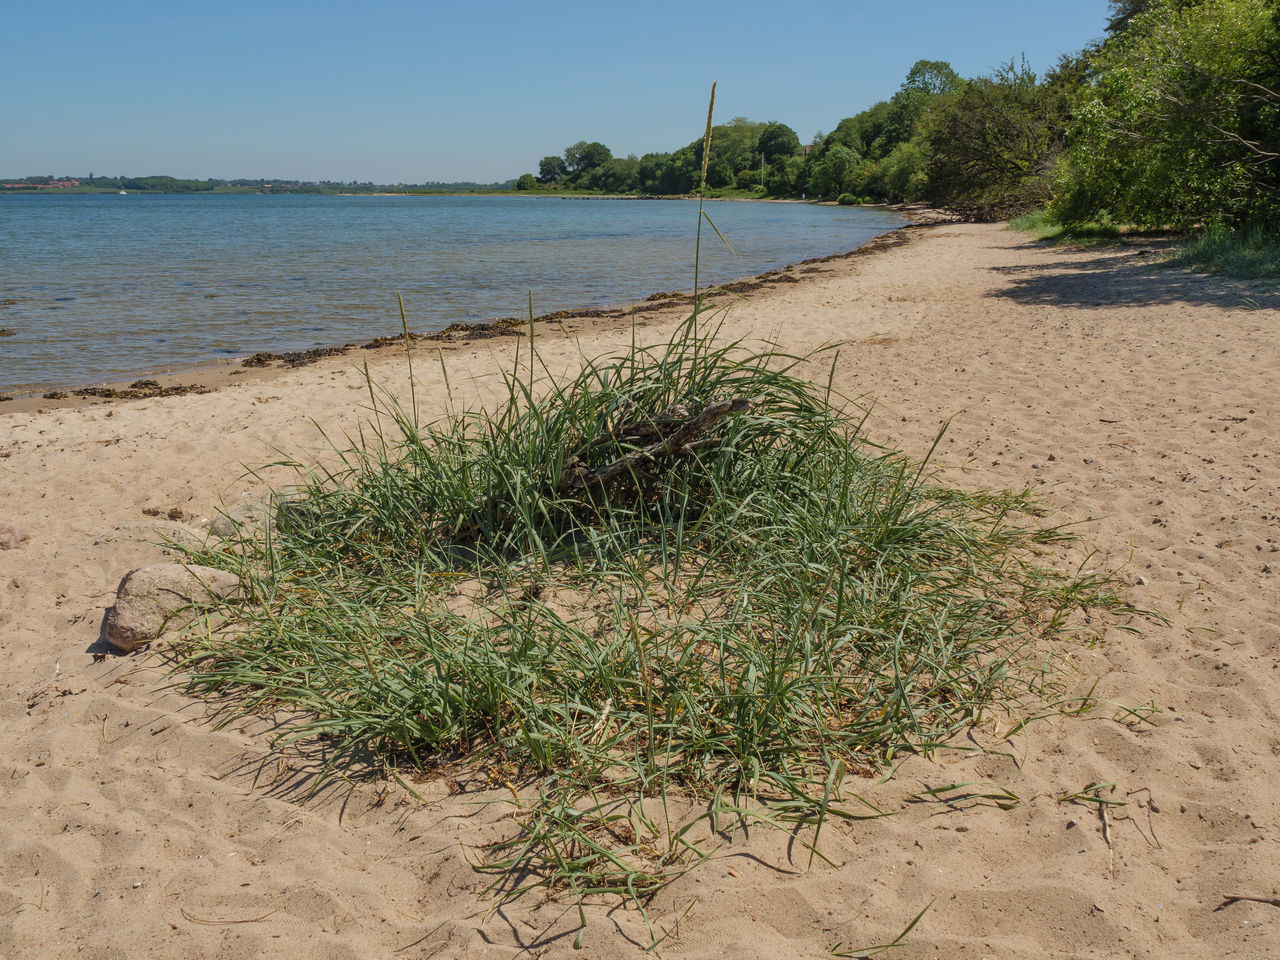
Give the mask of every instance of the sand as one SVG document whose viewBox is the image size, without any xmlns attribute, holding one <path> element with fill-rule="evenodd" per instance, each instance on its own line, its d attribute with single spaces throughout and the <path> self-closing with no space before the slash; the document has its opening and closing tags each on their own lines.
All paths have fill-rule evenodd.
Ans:
<svg viewBox="0 0 1280 960">
<path fill-rule="evenodd" d="M 882 252 L 813 266 L 802 283 L 773 285 L 731 304 L 726 334 L 775 338 L 794 352 L 844 339 L 836 385 L 874 405 L 868 426 L 873 436 L 920 457 L 949 420 L 936 460 L 947 481 L 970 488 L 1036 485 L 1054 522 L 1078 522 L 1083 540 L 1055 562 L 1118 569 L 1133 601 L 1168 618 L 1136 620 L 1137 634 L 1108 629 L 1097 643 L 1064 642 L 1067 693 L 1094 690 L 1101 703 L 1085 716 L 1043 719 L 1004 742 L 1000 717 L 932 760 L 909 758 L 886 784 L 852 777 L 847 786 L 897 815 L 826 829 L 820 862 L 780 833 L 754 828 L 658 895 L 650 910 L 664 957 L 811 957 L 889 942 L 922 908 L 931 907 L 892 958 L 1280 957 L 1280 906 L 1232 896 L 1280 899 L 1280 347 L 1278 299 L 1259 288 L 1162 268 L 1137 248 L 1071 249 L 1041 245 L 994 225 L 914 226 Z M 365 416 L 358 357 L 341 357 L 197 395 L 0 413 L 0 526 L 0 614 L 5 734 L 0 779 L 0 955 L 16 957 L 636 957 L 650 938 L 640 913 L 615 905 L 592 906 L 583 950 L 574 954 L 575 909 L 534 894 L 494 910 L 467 858 L 501 826 L 493 792 L 453 793 L 446 777 L 416 785 L 426 804 L 379 777 L 338 783 L 304 802 L 311 753 L 272 758 L 264 722 L 215 726 L 213 706 L 167 691 L 163 657 L 101 656 L 103 621 L 124 572 L 165 556 L 145 541 L 172 511 L 195 525 L 289 477 L 244 473 L 285 453 L 304 461 L 324 454 L 316 425 L 337 436 Z M 538 330 L 539 347 L 553 369 L 624 343 L 629 325 L 600 319 Z M 511 355 L 515 337 L 453 345 L 444 354 L 458 395 L 484 396 Z M 1018 798 L 1010 810 L 981 799 L 953 806 L 909 801 L 923 790 L 964 780 L 997 784 Z M 419 400 L 427 410 L 443 404 L 440 365 L 426 346 L 418 351 Z M 376 379 L 402 392 L 404 356 L 387 350 L 371 358 Z M 1059 800 L 1098 782 L 1115 785 L 1105 825 L 1095 806 Z M 677 316 L 648 314 L 640 336 L 662 338 Z"/>
</svg>

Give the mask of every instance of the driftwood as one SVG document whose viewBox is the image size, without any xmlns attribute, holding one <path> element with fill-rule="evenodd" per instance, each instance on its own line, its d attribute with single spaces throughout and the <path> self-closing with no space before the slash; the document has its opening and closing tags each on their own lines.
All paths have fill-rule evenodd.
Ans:
<svg viewBox="0 0 1280 960">
<path fill-rule="evenodd" d="M 695 439 L 729 415 L 751 410 L 751 402 L 743 397 L 709 404 L 695 416 L 682 404 L 671 407 L 651 419 L 623 425 L 606 435 L 594 439 L 566 459 L 558 490 L 565 493 L 605 484 L 620 476 L 640 474 L 648 464 L 662 458 L 689 454 L 716 445 L 719 441 L 715 438 Z M 656 439 L 603 466 L 594 469 L 587 466 L 582 457 L 601 446 L 638 442 L 650 438 Z"/>
</svg>

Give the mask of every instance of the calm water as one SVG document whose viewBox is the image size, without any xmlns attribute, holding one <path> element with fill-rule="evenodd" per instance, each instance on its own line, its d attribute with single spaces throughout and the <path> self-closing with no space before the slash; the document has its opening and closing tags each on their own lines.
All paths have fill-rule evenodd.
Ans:
<svg viewBox="0 0 1280 960">
<path fill-rule="evenodd" d="M 0 339 L 0 392 L 16 393 L 106 381 L 185 367 L 213 359 L 366 340 L 400 331 L 396 293 L 403 294 L 412 329 L 425 333 L 458 322 L 525 314 L 531 288 L 536 312 L 634 301 L 656 291 L 691 288 L 696 202 L 499 197 L 101 196 L 0 196 L 0 326 L 15 332 Z M 710 230 L 703 230 L 703 278 L 711 282 L 749 275 L 814 256 L 843 252 L 905 222 L 893 212 L 796 204 L 708 203 L 707 210 L 737 251 L 731 255 Z"/>
</svg>

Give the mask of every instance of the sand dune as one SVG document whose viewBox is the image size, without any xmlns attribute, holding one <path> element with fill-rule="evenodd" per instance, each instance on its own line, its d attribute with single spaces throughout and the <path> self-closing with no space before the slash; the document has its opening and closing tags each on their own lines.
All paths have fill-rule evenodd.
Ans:
<svg viewBox="0 0 1280 960">
<path fill-rule="evenodd" d="M 933 905 L 892 958 L 1280 957 L 1280 320 L 1278 297 L 1252 287 L 1161 268 L 1139 250 L 1044 248 L 998 226 L 946 224 L 911 228 L 882 252 L 810 266 L 803 283 L 772 285 L 730 305 L 726 335 L 775 338 L 793 352 L 844 339 L 836 386 L 871 403 L 873 436 L 920 457 L 949 420 L 936 460 L 949 482 L 968 487 L 1037 485 L 1055 522 L 1087 521 L 1057 562 L 1117 568 L 1134 602 L 1166 616 L 1062 650 L 1077 673 L 1063 681 L 1104 701 L 1088 715 L 1039 721 L 1008 742 L 974 731 L 988 749 L 909 759 L 887 783 L 851 780 L 852 788 L 898 816 L 828 829 L 815 865 L 782 834 L 757 829 L 662 891 L 650 909 L 667 957 L 811 957 L 890 941 L 925 905 Z M 16 957 L 390 957 L 637 956 L 650 934 L 636 910 L 594 906 L 583 951 L 570 949 L 578 917 L 571 905 L 529 896 L 493 911 L 467 850 L 495 835 L 502 810 L 439 779 L 416 785 L 426 804 L 389 782 L 339 782 L 303 803 L 315 755 L 268 756 L 264 720 L 214 727 L 210 706 L 166 690 L 163 657 L 99 657 L 105 612 L 125 571 L 163 556 L 149 541 L 177 515 L 196 525 L 288 478 L 282 470 L 244 474 L 284 452 L 303 460 L 324 455 L 318 428 L 341 435 L 365 416 L 362 378 L 350 356 L 262 378 L 228 378 L 215 394 L 0 413 L 0 522 L 20 531 L 0 542 L 4 741 L 0 783 L 0 955 Z M 632 332 L 624 321 L 586 320 L 538 330 L 539 347 L 552 368 L 625 344 Z M 456 393 L 485 397 L 516 338 L 453 344 L 445 353 Z M 907 803 L 920 790 L 958 781 L 992 781 L 1019 798 L 1017 805 Z M 419 348 L 419 403 L 439 409 L 444 386 L 433 348 Z M 374 377 L 403 394 L 405 358 L 394 349 L 371 356 Z M 1116 784 L 1105 826 L 1094 805 L 1059 800 L 1097 782 Z M 641 336 L 663 338 L 679 315 L 645 316 Z"/>
</svg>

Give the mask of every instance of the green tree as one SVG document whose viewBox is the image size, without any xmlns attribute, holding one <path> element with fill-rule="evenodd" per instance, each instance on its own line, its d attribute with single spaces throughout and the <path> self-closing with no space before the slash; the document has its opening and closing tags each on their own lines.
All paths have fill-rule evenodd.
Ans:
<svg viewBox="0 0 1280 960">
<path fill-rule="evenodd" d="M 564 167 L 567 175 L 571 176 L 579 172 L 582 168 L 582 156 L 589 144 L 585 141 L 579 141 L 565 148 L 563 155 Z"/>
<path fill-rule="evenodd" d="M 1052 195 L 1052 168 L 1062 150 L 1066 124 L 1067 84 L 1040 83 L 1025 61 L 1018 67 L 1011 60 L 990 76 L 967 82 L 962 91 L 934 112 L 924 134 L 928 199 L 935 204 L 954 208 L 982 221 L 1006 217 L 1044 205 Z"/>
<path fill-rule="evenodd" d="M 668 182 L 672 169 L 672 153 L 653 152 L 642 155 L 638 163 L 638 188 L 641 192 L 649 194 L 658 194 L 673 193 L 677 191 L 668 188 Z"/>
<path fill-rule="evenodd" d="M 814 166 L 810 176 L 809 185 L 813 192 L 827 198 L 833 199 L 841 193 L 849 192 L 852 188 L 861 163 L 861 157 L 849 148 L 837 143 L 828 147 Z"/>
<path fill-rule="evenodd" d="M 879 163 L 875 172 L 875 190 L 890 199 L 906 202 L 916 202 L 925 198 L 928 186 L 927 154 L 921 137 L 899 142 L 890 153 Z"/>
<path fill-rule="evenodd" d="M 831 135 L 832 139 L 867 157 L 877 157 L 882 155 L 876 152 L 877 145 L 881 143 L 886 127 L 887 118 L 891 108 L 889 101 L 881 101 L 854 116 L 841 120 Z"/>
<path fill-rule="evenodd" d="M 778 162 L 769 167 L 766 176 L 766 190 L 769 195 L 783 197 L 796 195 L 801 192 L 797 182 L 804 165 L 804 158 L 800 156 L 792 156 Z"/>
<path fill-rule="evenodd" d="M 902 93 L 921 93 L 931 96 L 955 92 L 963 85 L 963 80 L 946 61 L 922 60 L 916 62 L 909 71 L 901 87 Z"/>
<path fill-rule="evenodd" d="M 1074 118 L 1069 134 L 1069 162 L 1060 166 L 1059 191 L 1050 210 L 1065 223 L 1106 217 L 1145 225 L 1190 228 L 1212 223 L 1236 224 L 1280 219 L 1280 32 L 1275 0 L 1205 0 L 1191 5 L 1175 0 L 1151 0 L 1127 22 L 1125 29 L 1106 40 L 1091 59 L 1093 76 L 1073 106 Z"/>
<path fill-rule="evenodd" d="M 639 161 L 634 155 L 623 158 L 612 157 L 600 165 L 588 170 L 579 181 L 579 186 L 585 189 L 594 189 L 612 193 L 626 193 L 638 190 L 640 185 L 639 174 Z"/>
<path fill-rule="evenodd" d="M 770 122 L 760 131 L 754 151 L 763 155 L 766 162 L 771 165 L 782 159 L 792 157 L 800 151 L 801 146 L 798 136 L 793 129 L 783 123 Z"/>
<path fill-rule="evenodd" d="M 537 181 L 533 174 L 529 173 L 525 173 L 518 178 L 515 184 L 515 189 L 521 191 L 534 190 L 537 185 Z"/>
<path fill-rule="evenodd" d="M 571 174 L 577 176 L 601 166 L 613 158 L 612 151 L 602 143 L 596 141 L 590 142 L 580 142 L 565 150 L 565 160 Z"/>
<path fill-rule="evenodd" d="M 560 156 L 545 156 L 539 163 L 538 181 L 544 184 L 553 184 L 565 179 L 568 174 L 565 162 Z"/>
</svg>

